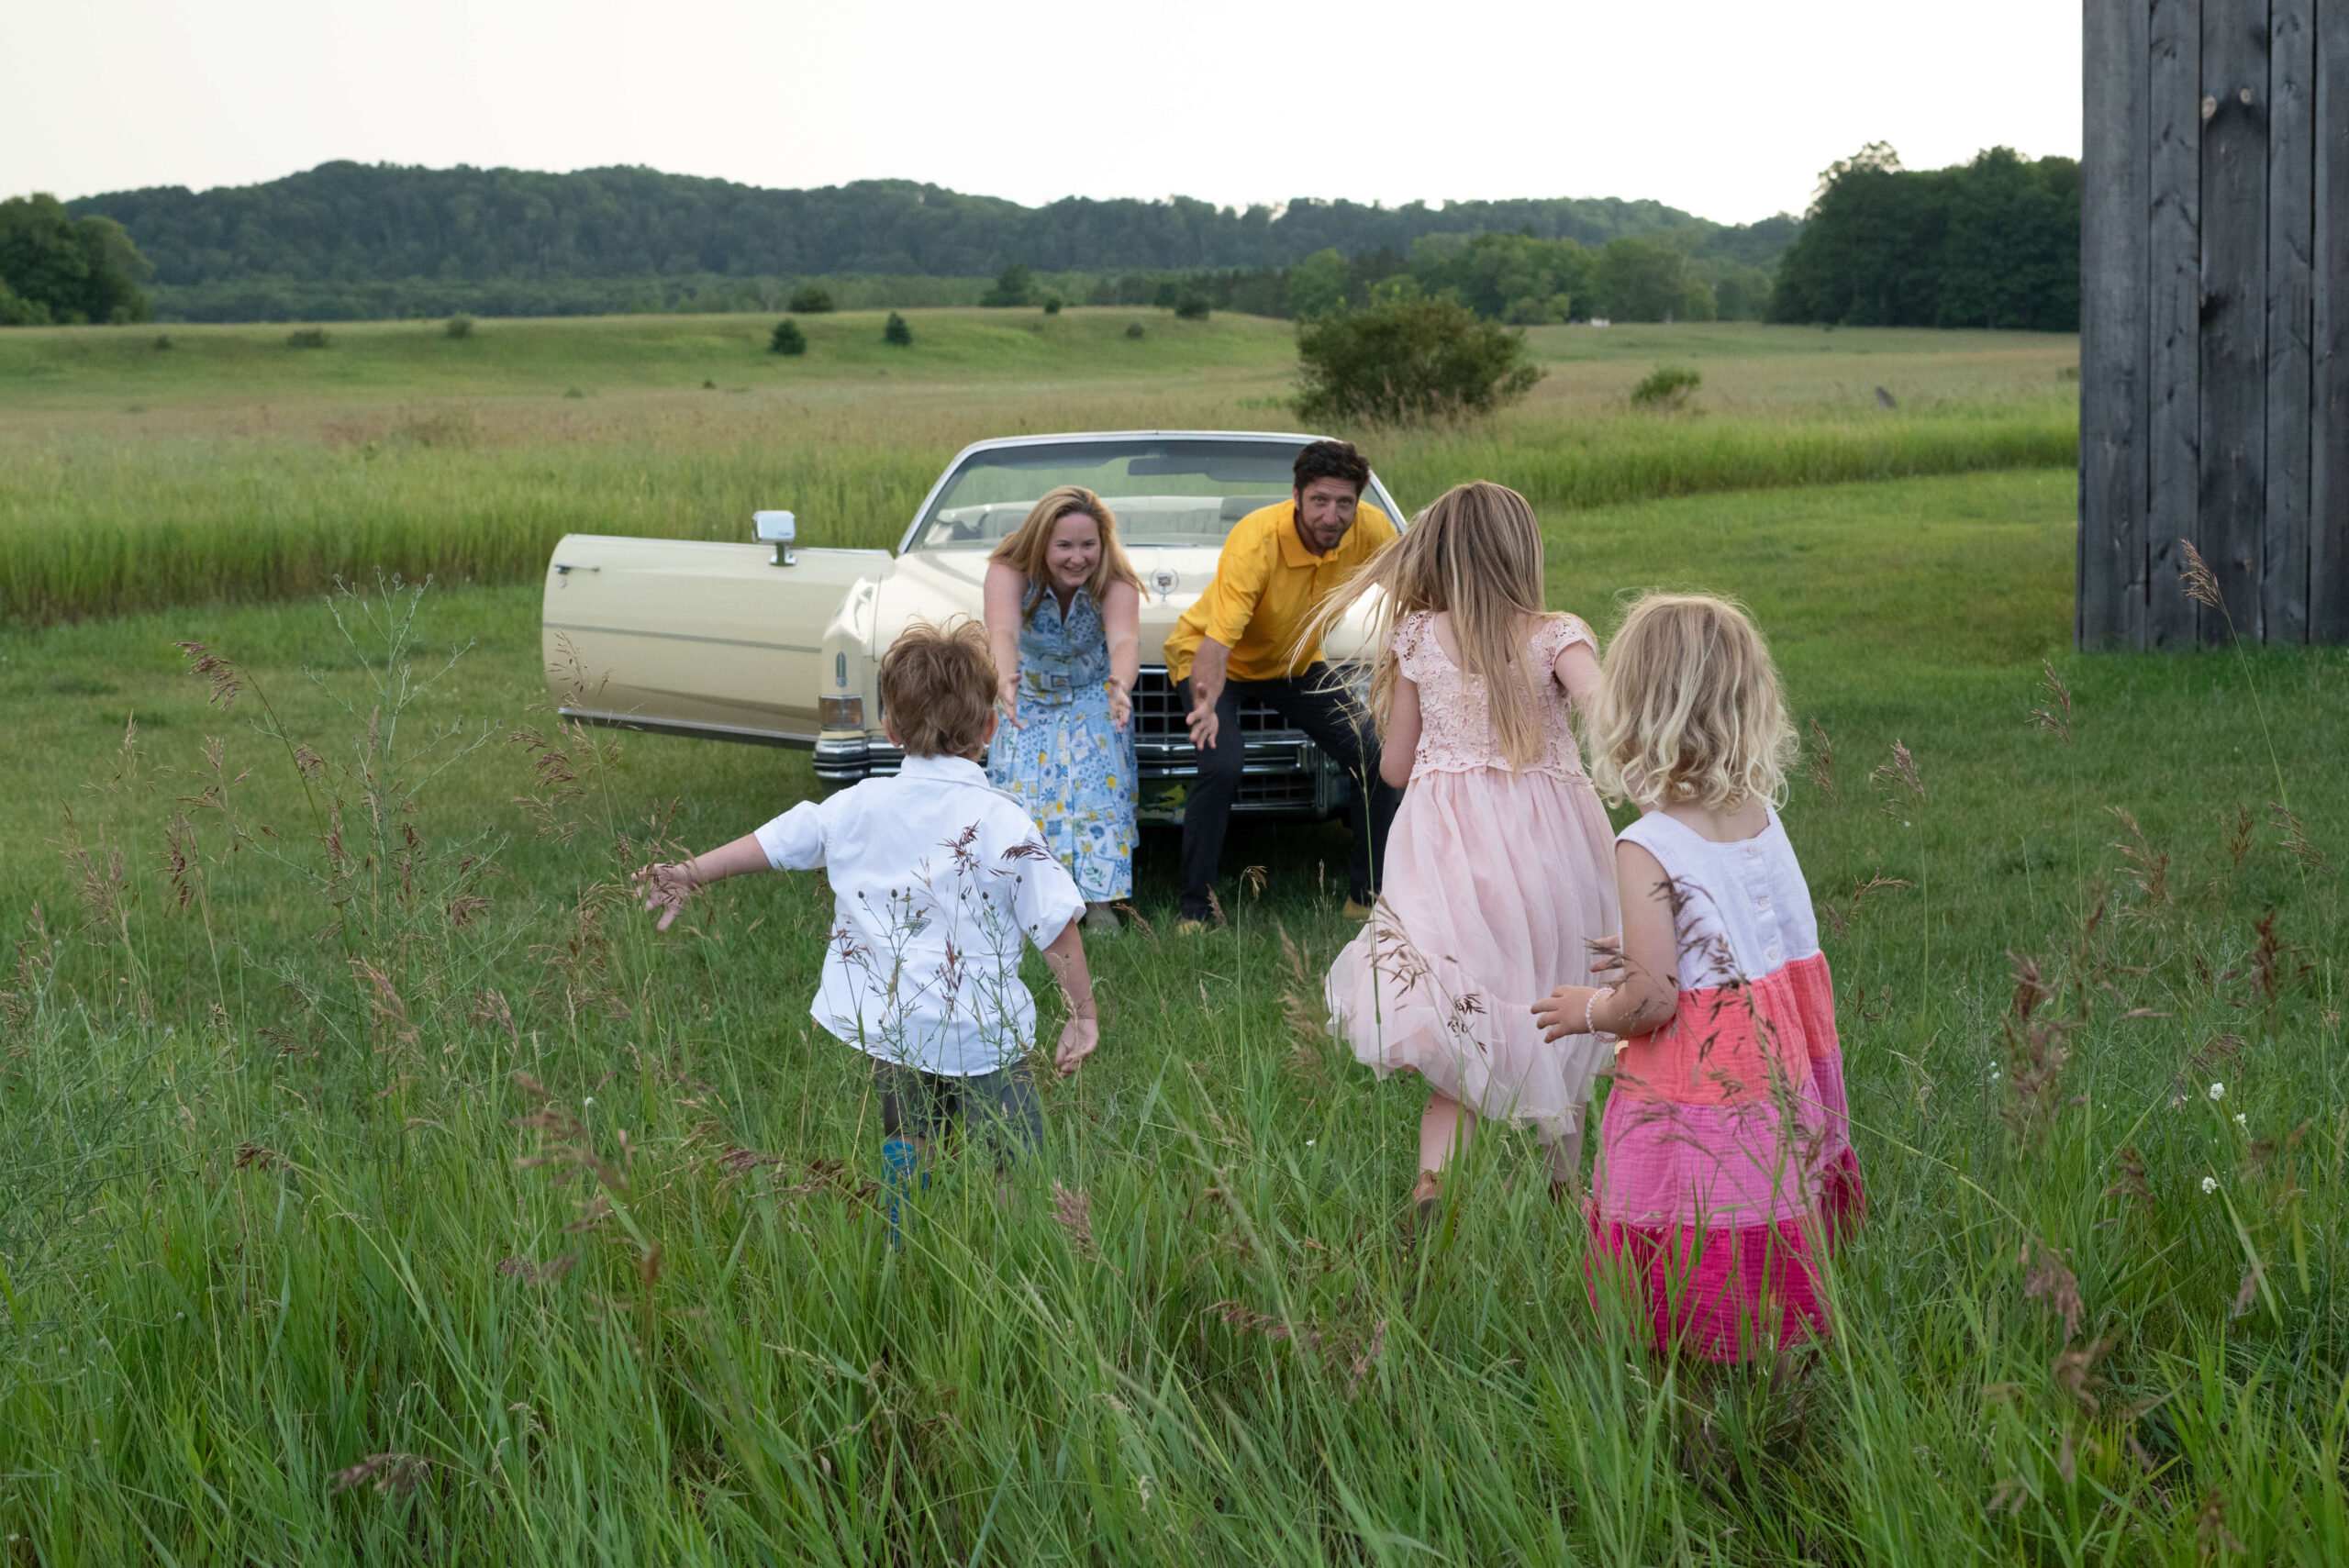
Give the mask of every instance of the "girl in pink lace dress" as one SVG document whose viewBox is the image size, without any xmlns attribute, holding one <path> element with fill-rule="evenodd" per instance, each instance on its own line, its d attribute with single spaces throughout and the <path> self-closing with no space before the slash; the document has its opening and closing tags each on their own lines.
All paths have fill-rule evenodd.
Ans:
<svg viewBox="0 0 2349 1568">
<path fill-rule="evenodd" d="M 1775 808 L 1796 740 L 1763 639 L 1735 606 L 1702 596 L 1651 595 L 1634 606 L 1614 640 L 1591 735 L 1593 762 L 1607 788 L 1637 803 L 1645 814 L 1620 834 L 1616 859 L 1624 926 L 1614 984 L 1562 984 L 1535 1012 L 1555 1035 L 1593 1028 L 1622 1037 L 1603 1119 L 1591 1207 L 1594 1283 L 1611 1274 L 1627 1289 L 1656 1347 L 1725 1362 L 1768 1354 L 1829 1328 L 1814 1260 L 1862 1215 L 1865 1198 L 1850 1135 L 1831 984 L 1805 879 Z"/>
<path fill-rule="evenodd" d="M 1390 784 L 1409 786 L 1392 829 L 1381 897 L 1367 926 L 1333 962 L 1324 991 L 1338 1029 L 1374 1073 L 1418 1072 L 1429 1084 L 1414 1202 L 1423 1221 L 1440 1196 L 1438 1174 L 1483 1117 L 1529 1123 L 1548 1149 L 1553 1184 L 1572 1183 L 1579 1167 L 1581 1118 L 1602 1052 L 1586 1037 L 1544 1043 L 1530 1006 L 1562 980 L 1589 973 L 1589 943 L 1618 929 L 1609 821 L 1583 769 L 1568 717 L 1600 680 L 1594 638 L 1578 618 L 1542 612 L 1543 558 L 1537 521 L 1525 499 L 1501 485 L 1474 482 L 1447 492 L 1321 612 L 1332 621 L 1373 585 L 1384 589 L 1392 632 L 1376 642 L 1371 703 L 1383 732 L 1382 773 Z"/>
</svg>

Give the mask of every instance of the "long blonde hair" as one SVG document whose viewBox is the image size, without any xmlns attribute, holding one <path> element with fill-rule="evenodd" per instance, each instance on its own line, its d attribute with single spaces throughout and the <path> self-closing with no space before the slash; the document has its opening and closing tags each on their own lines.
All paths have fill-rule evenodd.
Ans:
<svg viewBox="0 0 2349 1568">
<path fill-rule="evenodd" d="M 1798 741 L 1765 639 L 1740 606 L 1707 595 L 1654 593 L 1637 601 L 1608 648 L 1603 684 L 1589 723 L 1592 775 L 1603 794 L 1650 807 L 1686 804 L 1731 810 L 1756 797 L 1778 805 Z"/>
<path fill-rule="evenodd" d="M 1543 554 L 1538 522 L 1529 503 L 1514 490 L 1488 482 L 1470 482 L 1446 492 L 1319 608 L 1298 643 L 1312 648 L 1364 594 L 1382 588 L 1385 599 L 1371 640 L 1370 708 L 1383 734 L 1391 711 L 1398 672 L 1391 630 L 1400 618 L 1417 611 L 1448 612 L 1463 673 L 1483 683 L 1493 731 L 1513 769 L 1539 760 L 1544 744 L 1535 694 L 1548 672 L 1531 669 L 1524 653 L 1529 620 L 1543 616 Z"/>
<path fill-rule="evenodd" d="M 1141 581 L 1117 539 L 1115 516 L 1096 493 L 1081 486 L 1071 484 L 1054 487 L 1040 498 L 1019 528 L 990 551 L 989 562 L 1008 564 L 1023 574 L 1030 586 L 1023 597 L 1022 620 L 1031 619 L 1048 581 L 1047 558 L 1054 527 L 1061 518 L 1074 512 L 1087 515 L 1097 523 L 1101 541 L 1101 554 L 1085 587 L 1098 610 L 1112 582 L 1122 582 L 1139 590 Z"/>
</svg>

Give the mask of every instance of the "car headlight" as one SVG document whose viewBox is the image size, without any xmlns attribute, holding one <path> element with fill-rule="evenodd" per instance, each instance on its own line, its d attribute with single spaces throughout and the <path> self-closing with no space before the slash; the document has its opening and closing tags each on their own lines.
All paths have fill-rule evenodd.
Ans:
<svg viewBox="0 0 2349 1568">
<path fill-rule="evenodd" d="M 861 729 L 864 727 L 862 695 L 821 696 L 818 699 L 819 722 L 825 729 Z"/>
</svg>

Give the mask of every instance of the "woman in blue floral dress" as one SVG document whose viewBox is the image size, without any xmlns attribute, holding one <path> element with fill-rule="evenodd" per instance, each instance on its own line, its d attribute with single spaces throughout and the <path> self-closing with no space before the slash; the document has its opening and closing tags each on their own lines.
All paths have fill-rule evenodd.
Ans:
<svg viewBox="0 0 2349 1568">
<path fill-rule="evenodd" d="M 1086 927 L 1095 932 L 1118 929 L 1112 903 L 1131 897 L 1137 790 L 1130 693 L 1139 671 L 1140 580 L 1117 541 L 1115 517 L 1094 492 L 1069 484 L 1046 493 L 1019 529 L 992 551 L 985 583 L 985 618 L 996 661 L 1003 720 L 989 751 L 990 781 L 1023 803 L 1088 903 Z"/>
</svg>

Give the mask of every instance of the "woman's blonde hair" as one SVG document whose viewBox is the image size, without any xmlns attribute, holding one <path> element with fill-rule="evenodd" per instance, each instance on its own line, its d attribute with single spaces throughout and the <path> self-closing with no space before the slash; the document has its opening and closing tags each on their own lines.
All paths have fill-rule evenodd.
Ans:
<svg viewBox="0 0 2349 1568">
<path fill-rule="evenodd" d="M 1383 734 L 1390 712 L 1398 673 L 1391 632 L 1399 618 L 1418 611 L 1448 612 L 1463 674 L 1482 682 L 1495 736 L 1513 768 L 1537 762 L 1544 746 L 1535 693 L 1549 671 L 1531 669 L 1522 656 L 1531 618 L 1543 616 L 1543 553 L 1538 522 L 1529 503 L 1515 491 L 1489 482 L 1470 482 L 1444 493 L 1319 609 L 1298 640 L 1299 651 L 1312 649 L 1365 593 L 1385 590 L 1371 639 L 1371 710 Z"/>
<path fill-rule="evenodd" d="M 1074 512 L 1090 517 L 1097 526 L 1101 545 L 1101 555 L 1085 588 L 1097 608 L 1112 582 L 1122 582 L 1139 590 L 1141 581 L 1117 539 L 1115 516 L 1096 493 L 1076 484 L 1055 486 L 1040 498 L 1019 528 L 990 551 L 989 562 L 1008 564 L 1022 573 L 1030 587 L 1023 598 L 1023 619 L 1032 618 L 1047 580 L 1047 558 L 1054 528 L 1061 518 Z"/>
<path fill-rule="evenodd" d="M 1762 636 L 1741 606 L 1709 595 L 1650 594 L 1637 601 L 1608 647 L 1602 687 L 1588 725 L 1593 780 L 1610 799 L 1627 798 L 1647 808 L 1685 803 L 1731 810 L 1756 797 L 1778 805 L 1798 742 L 1778 677 Z"/>
</svg>

